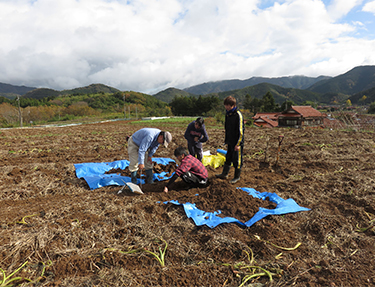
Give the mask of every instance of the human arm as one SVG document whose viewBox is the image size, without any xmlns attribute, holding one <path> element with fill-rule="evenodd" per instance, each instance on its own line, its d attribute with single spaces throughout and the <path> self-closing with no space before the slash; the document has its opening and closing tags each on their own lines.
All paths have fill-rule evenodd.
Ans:
<svg viewBox="0 0 375 287">
<path fill-rule="evenodd" d="M 193 142 L 194 140 L 194 139 L 191 134 L 191 130 L 192 130 L 194 126 L 194 122 L 193 122 L 191 123 L 190 123 L 186 129 L 185 133 L 184 134 L 184 138 L 189 142 Z"/>
<path fill-rule="evenodd" d="M 199 140 L 199 142 L 203 143 L 207 141 L 208 141 L 209 138 L 206 130 L 204 124 L 202 127 L 202 134 Z"/>
<path fill-rule="evenodd" d="M 145 165 L 143 164 L 139 164 L 138 167 L 140 170 L 144 169 L 145 167 Z M 151 164 L 152 162 L 152 157 L 149 156 L 147 159 Z"/>
<path fill-rule="evenodd" d="M 243 141 L 244 131 L 244 122 L 242 114 L 240 111 L 237 111 L 238 119 L 238 135 L 239 133 L 237 144 L 236 142 L 235 150 L 238 151 L 240 146 L 241 145 Z"/>
<path fill-rule="evenodd" d="M 168 192 L 169 188 L 170 185 L 176 181 L 176 179 L 179 177 L 175 172 L 174 175 L 173 175 L 165 186 L 164 188 L 164 192 Z"/>
</svg>

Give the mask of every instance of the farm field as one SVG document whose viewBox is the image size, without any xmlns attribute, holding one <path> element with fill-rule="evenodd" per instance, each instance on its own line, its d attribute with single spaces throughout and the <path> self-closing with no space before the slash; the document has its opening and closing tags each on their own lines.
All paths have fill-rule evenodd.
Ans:
<svg viewBox="0 0 375 287">
<path fill-rule="evenodd" d="M 178 145 L 187 146 L 183 135 L 189 120 L 185 122 L 167 123 L 117 121 L 73 126 L 7 129 L 0 130 L 0 169 L 2 176 L 0 184 L 0 267 L 5 273 L 0 273 L 0 283 L 16 277 L 21 279 L 10 282 L 19 286 L 216 286 L 338 286 L 375 286 L 375 133 L 311 129 L 283 129 L 247 128 L 245 132 L 244 165 L 240 181 L 234 185 L 214 177 L 223 169 L 208 167 L 210 185 L 204 189 L 187 189 L 179 179 L 168 194 L 162 193 L 164 182 L 142 186 L 145 195 L 136 195 L 130 192 L 118 193 L 120 186 L 109 186 L 91 190 L 85 181 L 76 177 L 74 164 L 89 162 L 110 162 L 128 158 L 125 137 L 143 127 L 155 127 L 172 132 L 173 141 L 167 149 L 160 146 L 154 157 L 173 157 L 173 151 Z M 174 199 L 180 202 L 194 202 L 200 208 L 210 212 L 221 210 L 223 216 L 232 216 L 246 223 L 257 211 L 259 206 L 271 209 L 275 207 L 273 203 L 255 199 L 235 187 L 249 187 L 261 192 L 272 192 L 284 199 L 292 198 L 301 206 L 311 210 L 289 214 L 268 216 L 248 228 L 234 223 L 221 224 L 214 228 L 195 225 L 181 206 L 162 202 Z M 210 138 L 203 148 L 213 153 L 222 148 L 224 129 L 211 125 L 212 119 L 207 119 L 206 126 Z M 281 133 L 285 137 L 278 153 L 278 137 Z"/>
</svg>

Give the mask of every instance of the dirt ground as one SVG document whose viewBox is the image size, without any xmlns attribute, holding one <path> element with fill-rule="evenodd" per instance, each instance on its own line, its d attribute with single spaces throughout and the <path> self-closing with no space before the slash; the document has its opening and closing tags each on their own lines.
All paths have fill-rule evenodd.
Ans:
<svg viewBox="0 0 375 287">
<path fill-rule="evenodd" d="M 0 130 L 0 167 L 2 178 L 0 185 L 0 267 L 4 272 L 0 278 L 7 277 L 5 283 L 16 277 L 22 278 L 11 282 L 21 286 L 216 286 L 326 286 L 375 286 L 375 133 L 311 129 L 285 129 L 247 128 L 245 133 L 244 164 L 241 179 L 235 186 L 214 177 L 222 170 L 208 167 L 210 184 L 206 189 L 187 189 L 180 179 L 176 182 L 168 194 L 162 192 L 164 182 L 143 186 L 144 195 L 136 195 L 129 192 L 118 194 L 119 185 L 90 190 L 85 181 L 76 177 L 74 164 L 88 162 L 109 162 L 128 158 L 125 137 L 144 126 L 128 122 L 118 121 L 65 127 L 49 127 Z M 244 222 L 250 219 L 260 206 L 271 209 L 275 207 L 273 203 L 255 199 L 235 187 L 250 187 L 262 192 L 274 192 L 284 199 L 293 198 L 299 205 L 312 210 L 290 214 L 269 216 L 246 228 L 236 224 L 222 224 L 212 229 L 206 226 L 197 226 L 186 215 L 182 206 L 162 202 L 173 199 L 196 203 L 197 207 L 210 211 L 221 210 L 223 216 L 232 216 Z M 177 124 L 167 128 L 173 134 L 173 141 L 168 149 L 160 146 L 155 156 L 173 158 L 173 151 L 179 145 L 186 145 L 183 135 L 185 128 Z M 222 146 L 224 129 L 210 129 L 210 121 L 206 121 L 210 139 L 203 147 L 213 153 Z M 278 137 L 281 133 L 285 136 L 278 154 Z"/>
</svg>

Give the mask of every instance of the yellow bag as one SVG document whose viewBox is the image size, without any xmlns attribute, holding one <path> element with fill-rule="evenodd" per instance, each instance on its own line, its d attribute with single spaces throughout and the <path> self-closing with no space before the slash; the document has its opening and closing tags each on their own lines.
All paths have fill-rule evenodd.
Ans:
<svg viewBox="0 0 375 287">
<path fill-rule="evenodd" d="M 224 165 L 225 160 L 226 160 L 225 156 L 219 153 L 216 155 L 204 155 L 202 161 L 203 165 L 206 166 L 210 165 L 211 166 L 214 168 L 216 168 Z"/>
</svg>

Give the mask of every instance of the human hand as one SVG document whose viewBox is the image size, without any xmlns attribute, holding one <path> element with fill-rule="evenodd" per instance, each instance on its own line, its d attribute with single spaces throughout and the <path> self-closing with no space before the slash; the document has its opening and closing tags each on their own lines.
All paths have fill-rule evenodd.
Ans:
<svg viewBox="0 0 375 287">
<path fill-rule="evenodd" d="M 194 141 L 197 142 L 199 141 L 199 137 L 194 137 Z"/>
<path fill-rule="evenodd" d="M 144 164 L 139 164 L 138 167 L 140 170 L 144 169 L 145 165 L 144 167 Z"/>
<path fill-rule="evenodd" d="M 168 193 L 168 187 L 165 186 L 164 188 L 164 192 L 167 193 Z"/>
<path fill-rule="evenodd" d="M 240 147 L 241 146 L 235 146 L 234 150 L 237 151 L 239 151 Z"/>
</svg>

